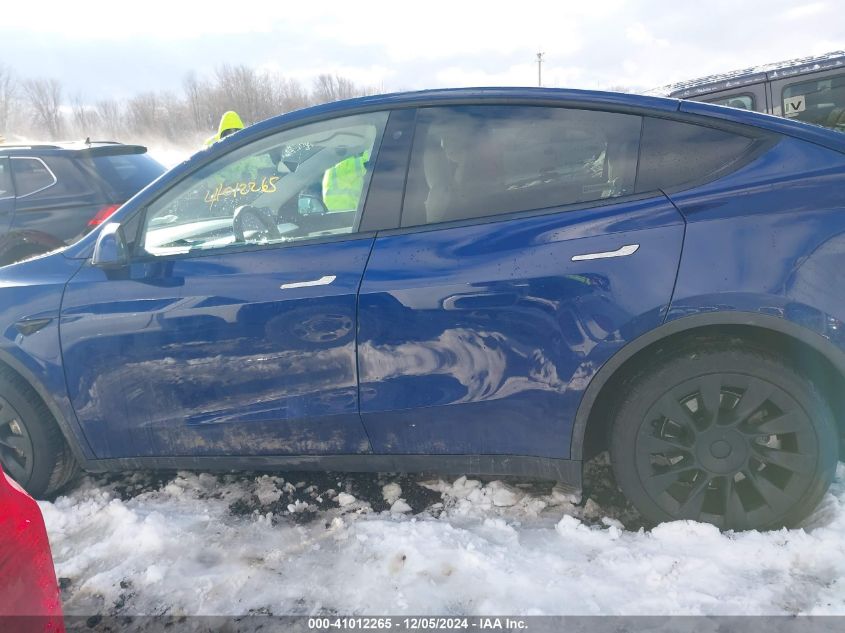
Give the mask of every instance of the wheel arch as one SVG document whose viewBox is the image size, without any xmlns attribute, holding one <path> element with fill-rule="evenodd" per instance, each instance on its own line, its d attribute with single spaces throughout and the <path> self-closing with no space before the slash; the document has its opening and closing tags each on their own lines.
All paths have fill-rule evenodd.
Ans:
<svg viewBox="0 0 845 633">
<path fill-rule="evenodd" d="M 581 400 L 575 418 L 571 440 L 570 459 L 582 461 L 606 447 L 611 410 L 614 404 L 615 388 L 644 361 L 652 357 L 674 341 L 693 336 L 733 337 L 774 346 L 786 353 L 789 359 L 795 361 L 799 369 L 811 373 L 811 377 L 822 384 L 818 385 L 834 411 L 841 439 L 845 433 L 841 420 L 845 419 L 845 352 L 819 333 L 782 318 L 758 313 L 732 311 L 692 315 L 668 322 L 630 342 L 607 361 L 592 379 Z"/>
<path fill-rule="evenodd" d="M 92 454 L 86 454 L 86 450 L 90 451 L 85 439 L 77 434 L 62 408 L 56 401 L 47 387 L 38 377 L 35 373 L 28 368 L 6 350 L 0 348 L 0 377 L 4 371 L 15 375 L 34 391 L 48 409 L 60 430 L 78 463 L 83 466 L 89 462 Z"/>
</svg>

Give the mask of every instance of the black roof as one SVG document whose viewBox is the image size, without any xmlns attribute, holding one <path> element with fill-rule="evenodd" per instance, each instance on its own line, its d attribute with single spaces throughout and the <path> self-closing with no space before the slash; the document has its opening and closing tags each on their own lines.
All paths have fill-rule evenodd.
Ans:
<svg viewBox="0 0 845 633">
<path fill-rule="evenodd" d="M 665 87 L 663 91 L 669 96 L 677 98 L 686 98 L 726 89 L 741 87 L 769 80 L 801 75 L 840 67 L 845 68 L 845 51 L 834 51 L 820 56 L 804 57 L 751 68 L 743 69 L 676 83 Z"/>
</svg>

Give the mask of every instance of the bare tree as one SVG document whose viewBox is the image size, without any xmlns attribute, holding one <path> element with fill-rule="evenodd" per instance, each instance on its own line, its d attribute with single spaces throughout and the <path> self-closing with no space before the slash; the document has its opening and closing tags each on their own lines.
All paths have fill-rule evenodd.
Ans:
<svg viewBox="0 0 845 633">
<path fill-rule="evenodd" d="M 339 74 L 323 74 L 316 78 L 310 90 L 298 81 L 274 72 L 260 71 L 244 65 L 224 65 L 217 68 L 212 76 L 206 78 L 191 72 L 184 77 L 180 94 L 150 91 L 139 93 L 126 100 L 99 99 L 95 106 L 87 105 L 80 94 L 70 97 L 67 117 L 62 114 L 62 86 L 56 79 L 39 79 L 17 82 L 5 66 L 0 65 L 0 132 L 11 125 L 10 121 L 24 113 L 33 119 L 33 134 L 55 138 L 60 136 L 66 118 L 74 134 L 105 136 L 121 140 L 128 135 L 144 138 L 157 137 L 178 142 L 194 142 L 214 129 L 222 113 L 234 109 L 248 125 L 271 116 L 313 104 L 349 98 L 373 93 L 376 89 L 359 85 Z M 21 99 L 14 99 L 16 85 L 20 86 Z"/>
<path fill-rule="evenodd" d="M 159 101 L 158 96 L 155 92 L 143 92 L 133 97 L 127 102 L 126 113 L 126 117 L 129 129 L 133 132 L 139 134 L 148 134 L 157 131 Z"/>
<path fill-rule="evenodd" d="M 172 141 L 177 141 L 185 138 L 186 134 L 191 128 L 192 115 L 190 114 L 188 104 L 173 93 L 164 91 L 159 93 L 156 112 L 156 120 L 155 127 L 163 136 Z"/>
<path fill-rule="evenodd" d="M 366 93 L 355 85 L 350 79 L 338 75 L 322 74 L 315 79 L 312 94 L 312 99 L 317 103 L 324 103 L 361 96 Z"/>
<path fill-rule="evenodd" d="M 98 101 L 95 108 L 97 117 L 100 124 L 101 131 L 109 135 L 112 139 L 116 139 L 121 136 L 124 130 L 122 119 L 122 109 L 120 103 L 112 99 L 108 99 Z"/>
<path fill-rule="evenodd" d="M 82 137 L 89 137 L 99 129 L 97 111 L 84 103 L 83 97 L 78 93 L 71 98 L 71 112 L 74 130 L 76 134 Z"/>
<path fill-rule="evenodd" d="M 59 80 L 41 78 L 28 80 L 23 83 L 23 90 L 37 125 L 46 131 L 51 140 L 57 139 L 61 136 L 63 125 L 61 110 L 62 89 Z"/>
<path fill-rule="evenodd" d="M 311 100 L 307 90 L 297 81 L 293 79 L 287 79 L 283 77 L 277 77 L 274 86 L 274 102 L 276 113 L 281 113 L 303 108 L 310 104 Z"/>
<path fill-rule="evenodd" d="M 0 63 L 0 133 L 4 133 L 8 131 L 12 102 L 16 95 L 16 84 L 11 69 Z"/>
<path fill-rule="evenodd" d="M 216 103 L 218 115 L 227 110 L 236 110 L 246 123 L 250 124 L 266 118 L 273 114 L 272 101 L 273 92 L 272 81 L 270 77 L 244 65 L 231 66 L 224 65 L 217 68 L 215 73 L 216 85 Z"/>
<path fill-rule="evenodd" d="M 214 115 L 211 111 L 210 95 L 211 89 L 207 81 L 203 81 L 197 78 L 196 73 L 192 71 L 185 76 L 183 83 L 183 88 L 185 95 L 185 103 L 190 119 L 192 130 L 204 132 L 214 126 Z"/>
</svg>

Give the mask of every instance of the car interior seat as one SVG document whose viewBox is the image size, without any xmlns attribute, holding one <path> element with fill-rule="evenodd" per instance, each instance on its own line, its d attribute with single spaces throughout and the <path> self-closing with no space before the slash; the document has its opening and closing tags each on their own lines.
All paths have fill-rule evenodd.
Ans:
<svg viewBox="0 0 845 633">
<path fill-rule="evenodd" d="M 638 142 L 620 143 L 609 142 L 606 151 L 607 161 L 607 181 L 601 196 L 602 198 L 618 196 L 633 192 L 636 175 L 637 164 Z"/>
<path fill-rule="evenodd" d="M 427 189 L 424 200 L 423 206 L 425 218 L 421 218 L 420 224 L 438 222 L 446 218 L 450 205 L 450 200 L 452 195 L 455 166 L 449 159 L 440 144 L 440 138 L 430 132 L 427 139 L 422 159 L 424 176 Z"/>
<path fill-rule="evenodd" d="M 748 106 L 744 100 L 738 98 L 734 98 L 729 100 L 726 105 L 735 108 L 747 110 Z"/>
<path fill-rule="evenodd" d="M 845 130 L 845 107 L 837 107 L 830 111 L 823 124 L 827 127 L 834 129 L 841 130 Z"/>
<path fill-rule="evenodd" d="M 505 180 L 503 155 L 506 150 L 495 130 L 485 129 L 467 137 L 467 152 L 463 164 L 457 165 L 453 178 L 451 204 L 459 208 L 455 212 L 462 218 L 480 217 L 485 215 L 498 213 L 508 210 L 511 206 L 510 195 Z"/>
</svg>

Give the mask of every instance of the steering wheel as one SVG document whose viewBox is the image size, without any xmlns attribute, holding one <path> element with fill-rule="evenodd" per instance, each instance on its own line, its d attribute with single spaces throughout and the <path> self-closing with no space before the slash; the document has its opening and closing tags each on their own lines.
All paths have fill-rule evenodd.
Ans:
<svg viewBox="0 0 845 633">
<path fill-rule="evenodd" d="M 263 207 L 256 207 L 244 205 L 235 210 L 233 221 L 233 231 L 237 242 L 246 242 L 245 231 L 254 231 L 250 236 L 250 243 L 264 242 L 281 238 L 281 234 L 269 210 Z"/>
</svg>

